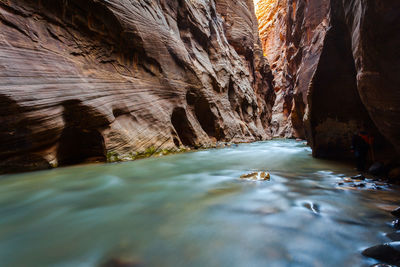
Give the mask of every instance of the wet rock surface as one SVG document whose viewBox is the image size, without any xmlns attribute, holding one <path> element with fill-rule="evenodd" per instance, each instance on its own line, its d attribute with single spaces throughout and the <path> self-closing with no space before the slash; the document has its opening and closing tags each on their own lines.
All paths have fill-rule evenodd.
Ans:
<svg viewBox="0 0 400 267">
<path fill-rule="evenodd" d="M 388 233 L 385 235 L 393 241 L 400 241 L 400 231 L 397 231 L 392 233 Z"/>
<path fill-rule="evenodd" d="M 390 242 L 392 243 L 388 243 L 380 245 L 375 246 L 367 249 L 362 252 L 363 255 L 372 258 L 391 264 L 399 265 L 400 263 L 400 242 Z"/>
<path fill-rule="evenodd" d="M 391 225 L 396 229 L 400 229 L 400 219 L 395 219 L 397 220 L 392 221 Z"/>
<path fill-rule="evenodd" d="M 119 158 L 125 158 L 130 153 L 141 152 L 152 146 L 164 149 L 171 149 L 183 146 L 207 146 L 219 141 L 251 141 L 267 139 L 271 136 L 268 129 L 275 94 L 272 88 L 272 76 L 266 60 L 262 54 L 252 2 L 246 1 L 201 0 L 197 1 L 60 1 L 36 1 L 13 0 L 0 2 L 1 39 L 0 44 L 0 135 L 2 141 L 0 147 L 1 172 L 28 170 L 21 163 L 27 155 L 32 155 L 33 165 L 40 169 L 45 165 L 67 165 L 90 161 L 93 157 L 104 162 L 109 153 L 118 154 Z"/>
<path fill-rule="evenodd" d="M 260 171 L 262 172 L 253 172 L 246 174 L 241 175 L 240 177 L 241 179 L 256 180 L 265 181 L 269 181 L 271 178 L 269 173 L 264 171 Z"/>
<path fill-rule="evenodd" d="M 400 208 L 398 208 L 392 211 L 391 212 L 392 215 L 399 218 L 400 216 Z"/>
<path fill-rule="evenodd" d="M 400 231 L 396 231 L 391 233 L 387 233 L 384 235 L 393 241 L 393 242 L 378 245 L 365 249 L 362 253 L 364 256 L 372 258 L 389 264 L 393 264 L 397 266 L 400 265 Z M 391 226 L 396 229 L 400 229 L 400 220 L 397 219 L 391 222 Z M 398 216 L 400 208 L 396 208 L 396 209 L 390 212 L 394 216 Z M 391 266 L 381 263 L 373 266 Z"/>
<path fill-rule="evenodd" d="M 366 177 L 362 174 L 361 174 L 350 177 L 345 177 L 340 180 L 337 182 L 337 186 L 342 189 L 355 189 L 374 190 L 387 190 L 390 188 L 390 184 L 384 181 L 375 180 L 370 177 Z"/>
</svg>

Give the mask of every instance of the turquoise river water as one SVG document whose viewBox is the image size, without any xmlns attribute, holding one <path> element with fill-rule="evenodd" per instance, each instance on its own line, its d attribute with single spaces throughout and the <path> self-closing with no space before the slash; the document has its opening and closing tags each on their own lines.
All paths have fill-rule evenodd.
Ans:
<svg viewBox="0 0 400 267">
<path fill-rule="evenodd" d="M 386 210 L 400 203 L 400 195 L 397 189 L 387 187 L 382 190 L 353 189 L 337 185 L 344 177 L 355 174 L 351 165 L 314 159 L 309 148 L 302 143 L 291 140 L 274 140 L 219 149 L 214 149 L 123 163 L 78 166 L 24 174 L 0 176 L 0 267 L 35 266 L 100 266 L 111 259 L 134 263 L 143 266 L 365 266 L 375 263 L 359 254 L 362 249 L 388 240 L 383 233 L 392 231 L 389 223 L 392 218 Z M 253 181 L 240 179 L 241 175 L 253 171 L 268 171 L 271 175 L 271 181 Z"/>
</svg>

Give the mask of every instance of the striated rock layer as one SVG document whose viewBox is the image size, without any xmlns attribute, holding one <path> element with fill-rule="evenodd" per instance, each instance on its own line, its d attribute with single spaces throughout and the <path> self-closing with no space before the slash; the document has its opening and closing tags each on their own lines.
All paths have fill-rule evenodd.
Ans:
<svg viewBox="0 0 400 267">
<path fill-rule="evenodd" d="M 275 79 L 277 95 L 272 122 L 274 129 L 274 135 L 307 138 L 312 147 L 315 156 L 324 157 L 341 157 L 350 156 L 350 141 L 353 134 L 358 128 L 365 128 L 375 136 L 377 146 L 380 150 L 394 154 L 393 147 L 400 152 L 400 68 L 400 1 L 350 0 L 260 0 L 257 4 L 257 14 L 260 24 L 260 33 L 264 49 L 271 65 Z"/>
<path fill-rule="evenodd" d="M 67 165 L 93 160 L 106 160 L 106 153 L 112 153 L 124 157 L 153 146 L 168 149 L 184 146 L 194 147 L 211 145 L 218 141 L 252 141 L 270 138 L 268 127 L 275 95 L 271 84 L 272 74 L 262 53 L 252 1 L 204 0 L 155 1 L 101 0 L 0 0 L 0 138 L 0 172 L 46 168 L 52 165 Z"/>
</svg>

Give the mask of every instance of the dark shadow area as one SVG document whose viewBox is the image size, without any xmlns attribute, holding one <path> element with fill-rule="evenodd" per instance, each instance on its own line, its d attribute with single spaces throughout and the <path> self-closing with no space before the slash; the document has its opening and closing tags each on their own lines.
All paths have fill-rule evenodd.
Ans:
<svg viewBox="0 0 400 267">
<path fill-rule="evenodd" d="M 19 153 L 23 154 L 32 149 L 32 134 L 30 128 L 29 129 L 30 124 L 28 120 L 25 115 L 26 110 L 16 103 L 17 102 L 9 97 L 4 95 L 0 95 L 0 138 L 2 141 L 0 145 L 0 159 L 4 160 L 10 157 L 10 155 Z"/>
<path fill-rule="evenodd" d="M 216 129 L 216 119 L 214 115 L 211 110 L 210 103 L 203 97 L 199 97 L 196 101 L 194 108 L 195 114 L 200 124 L 203 129 L 210 137 L 214 137 L 218 140 L 220 137 Z"/>
<path fill-rule="evenodd" d="M 328 31 L 318 66 L 312 82 L 309 95 L 310 111 L 310 119 L 309 128 L 306 128 L 308 139 L 313 150 L 313 155 L 320 158 L 330 158 L 335 159 L 352 158 L 353 154 L 350 149 L 352 137 L 357 130 L 363 128 L 375 137 L 376 142 L 380 147 L 384 146 L 385 141 L 370 118 L 368 113 L 360 98 L 358 91 L 356 77 L 357 74 L 353 57 L 350 34 L 344 21 L 338 18 L 343 18 L 343 7 L 332 7 L 332 28 Z"/>
<path fill-rule="evenodd" d="M 311 140 L 314 156 L 324 158 L 332 158 L 351 157 L 350 149 L 351 139 L 355 131 L 364 124 L 372 124 L 366 109 L 362 103 L 358 93 L 356 78 L 356 71 L 354 61 L 352 54 L 350 35 L 344 21 L 337 19 L 344 16 L 341 14 L 332 14 L 332 28 L 328 31 L 316 73 L 313 80 L 310 97 L 310 115 L 311 113 L 309 140 Z M 337 7 L 332 10 L 339 10 Z"/>
<path fill-rule="evenodd" d="M 65 124 L 65 127 L 59 139 L 59 145 L 57 153 L 58 163 L 59 166 L 65 166 L 87 162 L 106 161 L 106 153 L 104 139 L 97 127 L 102 124 L 103 118 L 94 112 L 89 108 L 84 106 L 78 101 L 70 101 L 65 103 L 64 104 L 64 112 L 63 116 Z"/>
<path fill-rule="evenodd" d="M 59 166 L 73 165 L 85 162 L 102 161 L 106 161 L 105 149 L 103 136 L 99 132 L 95 130 L 90 130 L 78 128 L 71 128 L 65 128 L 60 138 L 58 151 L 57 154 Z"/>
<path fill-rule="evenodd" d="M 171 121 L 183 145 L 188 146 L 194 147 L 195 145 L 196 136 L 190 123 L 188 120 L 187 115 L 185 109 L 181 107 L 178 107 L 174 109 L 171 117 Z M 174 141 L 176 145 L 177 144 L 177 142 L 179 147 L 179 142 Z"/>
</svg>

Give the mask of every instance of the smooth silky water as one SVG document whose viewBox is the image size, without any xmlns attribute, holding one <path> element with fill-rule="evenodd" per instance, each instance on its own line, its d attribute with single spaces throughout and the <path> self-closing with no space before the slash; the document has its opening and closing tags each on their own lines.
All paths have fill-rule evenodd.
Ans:
<svg viewBox="0 0 400 267">
<path fill-rule="evenodd" d="M 393 188 L 379 191 L 346 189 L 337 186 L 344 176 L 356 174 L 351 166 L 335 162 L 318 160 L 311 157 L 311 150 L 302 143 L 291 140 L 274 140 L 220 149 L 216 149 L 115 164 L 79 166 L 25 174 L 0 176 L 0 266 L 97 266 L 111 259 L 133 262 L 147 266 L 368 266 L 375 262 L 361 256 L 360 251 L 369 246 L 388 241 L 383 232 L 393 231 L 388 223 L 393 218 L 383 209 L 400 203 L 400 194 Z M 249 181 L 238 178 L 244 173 L 264 170 L 271 173 L 271 181 Z"/>
</svg>

